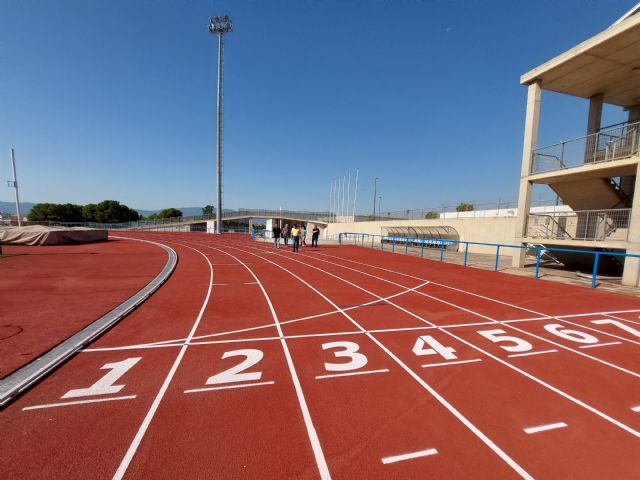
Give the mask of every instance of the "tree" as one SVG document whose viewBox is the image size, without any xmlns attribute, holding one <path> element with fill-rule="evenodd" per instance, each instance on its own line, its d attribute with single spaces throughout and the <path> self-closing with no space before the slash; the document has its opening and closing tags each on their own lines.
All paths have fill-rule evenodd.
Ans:
<svg viewBox="0 0 640 480">
<path fill-rule="evenodd" d="M 475 210 L 475 208 L 474 204 L 461 202 L 456 208 L 456 211 L 459 212 L 471 211 Z"/>
<path fill-rule="evenodd" d="M 212 216 L 214 213 L 214 207 L 211 205 L 207 205 L 203 208 L 202 209 L 202 215 L 205 216 Z"/>
<path fill-rule="evenodd" d="M 39 203 L 34 205 L 27 217 L 29 221 L 43 221 L 66 222 L 83 222 L 82 206 L 68 203 L 66 204 Z"/>
<path fill-rule="evenodd" d="M 91 221 L 99 223 L 120 223 L 133 221 L 137 221 L 140 217 L 138 213 L 127 206 L 119 203 L 118 201 L 112 200 L 106 200 L 96 205 L 92 204 L 85 205 L 82 213 L 88 215 L 84 218 L 88 221 Z"/>
<path fill-rule="evenodd" d="M 439 218 L 438 212 L 431 210 L 425 214 L 425 219 L 435 219 Z"/>
<path fill-rule="evenodd" d="M 183 213 L 179 210 L 175 208 L 166 208 L 168 209 L 163 209 L 159 214 L 159 219 L 169 218 L 182 217 Z"/>
</svg>

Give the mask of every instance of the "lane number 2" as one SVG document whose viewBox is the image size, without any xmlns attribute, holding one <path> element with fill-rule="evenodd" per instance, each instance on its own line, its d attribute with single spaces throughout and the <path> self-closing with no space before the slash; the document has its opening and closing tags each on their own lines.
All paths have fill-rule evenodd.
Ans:
<svg viewBox="0 0 640 480">
<path fill-rule="evenodd" d="M 254 349 L 239 349 L 241 350 L 229 351 L 224 353 L 221 358 L 224 359 L 237 356 L 243 356 L 246 358 L 238 364 L 222 372 L 208 378 L 206 382 L 207 385 L 227 383 L 246 382 L 260 380 L 262 376 L 262 371 L 241 373 L 259 363 L 265 354 L 260 350 Z"/>
</svg>

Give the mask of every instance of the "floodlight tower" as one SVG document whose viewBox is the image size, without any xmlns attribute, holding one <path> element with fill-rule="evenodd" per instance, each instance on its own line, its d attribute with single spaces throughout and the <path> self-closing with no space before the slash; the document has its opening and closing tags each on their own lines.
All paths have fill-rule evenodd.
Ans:
<svg viewBox="0 0 640 480">
<path fill-rule="evenodd" d="M 209 33 L 214 34 L 218 36 L 218 75 L 217 98 L 217 197 L 216 220 L 216 233 L 221 233 L 222 212 L 223 208 L 222 201 L 222 122 L 223 78 L 223 54 L 224 34 L 228 33 L 233 31 L 231 22 L 228 16 L 217 16 L 210 18 L 208 28 Z"/>
</svg>

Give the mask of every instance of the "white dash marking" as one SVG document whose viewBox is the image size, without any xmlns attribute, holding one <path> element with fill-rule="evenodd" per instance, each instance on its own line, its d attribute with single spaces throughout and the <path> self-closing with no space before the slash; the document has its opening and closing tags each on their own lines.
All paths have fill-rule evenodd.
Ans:
<svg viewBox="0 0 640 480">
<path fill-rule="evenodd" d="M 615 345 L 623 343 L 618 341 L 616 342 L 603 343 L 588 345 L 580 346 L 579 348 L 583 349 L 586 348 L 593 348 L 597 347 Z"/>
<path fill-rule="evenodd" d="M 269 381 L 267 382 L 261 382 L 246 384 L 233 385 L 214 387 L 208 387 L 196 389 L 185 390 L 184 393 L 194 393 L 211 391 L 220 390 L 242 388 L 258 386 L 273 384 L 276 382 L 272 381 Z"/>
<path fill-rule="evenodd" d="M 230 284 L 226 283 L 211 283 L 212 286 L 227 286 Z"/>
<path fill-rule="evenodd" d="M 381 460 L 383 464 L 388 464 L 421 457 L 433 455 L 437 454 L 439 452 L 434 448 L 429 449 L 415 452 L 398 455 L 383 457 Z"/>
<path fill-rule="evenodd" d="M 58 403 L 46 404 L 30 406 L 22 408 L 23 411 L 30 410 L 49 408 L 60 407 L 74 405 L 112 401 L 133 399 L 137 397 L 137 395 L 131 395 L 129 396 L 125 396 L 96 399 L 84 400 Z"/>
<path fill-rule="evenodd" d="M 446 362 L 422 365 L 423 368 L 442 366 L 470 363 L 483 361 L 481 360 L 483 359 L 473 359 L 469 360 L 455 361 L 450 362 Z"/>
<path fill-rule="evenodd" d="M 635 412 L 640 412 L 640 405 L 636 405 L 638 406 L 631 407 L 631 410 Z"/>
<path fill-rule="evenodd" d="M 361 375 L 379 373 L 389 372 L 389 369 L 382 369 L 378 370 L 375 370 L 363 371 L 344 373 L 333 374 L 321 375 L 315 377 L 316 379 L 320 379 L 338 377 L 350 376 L 357 375 Z"/>
<path fill-rule="evenodd" d="M 559 423 L 555 423 L 544 425 L 533 427 L 524 428 L 523 430 L 528 434 L 531 434 L 540 432 L 550 430 L 567 427 L 567 424 L 563 422 L 557 422 Z"/>
<path fill-rule="evenodd" d="M 258 283 L 256 282 L 245 282 L 242 284 L 247 285 L 255 285 Z"/>
<path fill-rule="evenodd" d="M 525 353 L 513 354 L 507 356 L 509 357 L 517 357 L 535 355 L 543 354 L 548 353 L 558 352 L 558 350 L 554 349 L 549 349 L 551 350 L 537 351 Z"/>
</svg>

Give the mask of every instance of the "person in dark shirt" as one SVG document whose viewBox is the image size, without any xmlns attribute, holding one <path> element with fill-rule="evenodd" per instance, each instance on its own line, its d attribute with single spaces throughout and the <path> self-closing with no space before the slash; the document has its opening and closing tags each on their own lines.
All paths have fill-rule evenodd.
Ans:
<svg viewBox="0 0 640 480">
<path fill-rule="evenodd" d="M 281 231 L 283 239 L 284 239 L 284 244 L 288 249 L 289 238 L 290 232 L 289 225 L 287 224 L 285 224 Z"/>
<path fill-rule="evenodd" d="M 274 247 L 276 248 L 280 248 L 281 229 L 280 228 L 276 223 L 272 229 L 272 231 L 274 242 Z"/>
<path fill-rule="evenodd" d="M 314 226 L 312 230 L 312 247 L 318 247 L 318 240 L 320 231 L 317 225 L 314 225 Z"/>
</svg>

